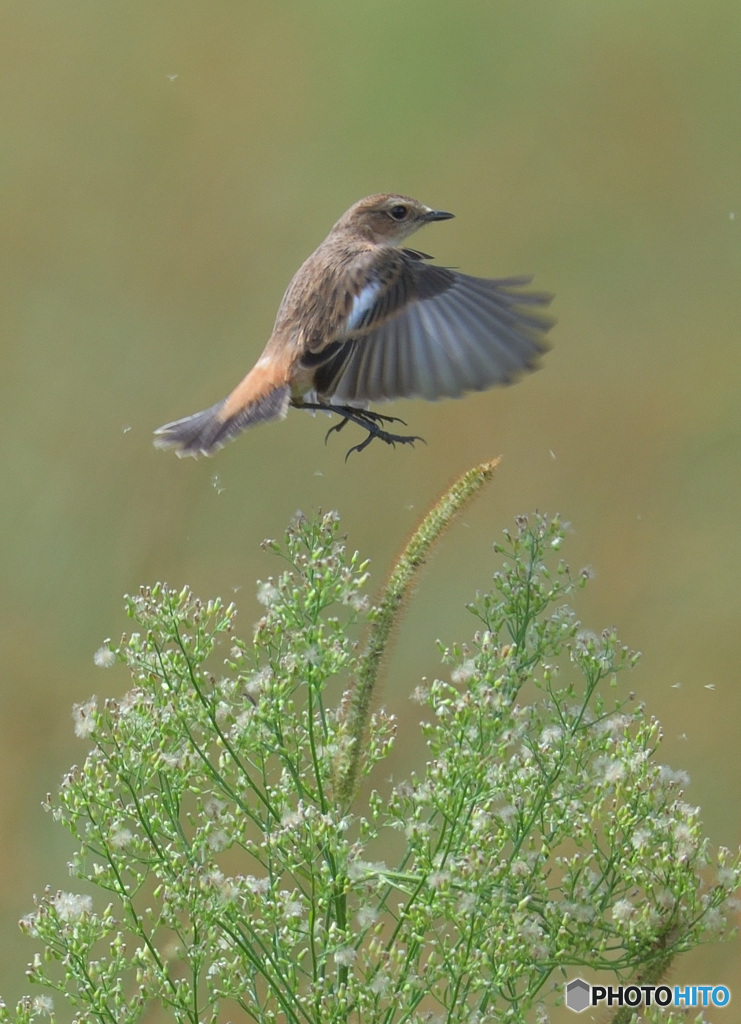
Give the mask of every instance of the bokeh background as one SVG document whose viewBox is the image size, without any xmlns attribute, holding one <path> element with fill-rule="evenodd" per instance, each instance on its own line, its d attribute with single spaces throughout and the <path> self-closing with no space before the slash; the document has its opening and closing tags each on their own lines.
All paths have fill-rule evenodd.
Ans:
<svg viewBox="0 0 741 1024">
<path fill-rule="evenodd" d="M 37 948 L 15 926 L 44 885 L 67 886 L 68 841 L 39 805 L 86 746 L 72 736 L 71 703 L 126 690 L 124 669 L 96 670 L 91 656 L 103 639 L 126 629 L 121 595 L 159 579 L 238 600 L 245 635 L 258 614 L 254 581 L 280 569 L 258 542 L 280 533 L 296 509 L 337 508 L 352 547 L 371 557 L 376 585 L 421 512 L 449 481 L 477 461 L 504 456 L 495 481 L 451 531 L 422 577 L 386 669 L 384 699 L 413 731 L 418 713 L 407 697 L 421 676 L 441 672 L 435 638 L 467 640 L 476 626 L 463 605 L 497 568 L 491 544 L 521 511 L 558 511 L 575 526 L 563 556 L 597 571 L 577 610 L 591 629 L 611 625 L 645 657 L 628 682 L 665 728 L 662 759 L 691 773 L 687 799 L 700 805 L 712 844 L 736 846 L 741 838 L 739 616 L 741 480 L 741 8 L 737 1 L 629 0 L 413 0 L 256 2 L 173 0 L 4 0 L 0 38 L 0 222 L 1 251 L 0 554 L 0 992 L 8 1002 L 27 990 L 22 970 Z M 352 427 L 324 446 L 325 421 L 292 412 L 285 422 L 254 429 L 212 460 L 182 461 L 151 447 L 152 428 L 222 398 L 260 354 L 288 278 L 352 201 L 377 190 L 402 191 L 457 214 L 457 220 L 428 228 L 417 244 L 443 262 L 483 276 L 535 272 L 537 285 L 554 292 L 559 323 L 542 370 L 514 388 L 434 405 L 401 402 L 395 409 L 429 445 L 394 450 L 378 445 L 343 462 Z M 740 1000 L 739 942 L 702 949 L 674 968 L 677 982 L 725 982 Z M 400 774 L 423 749 L 405 740 L 393 770 Z"/>
</svg>

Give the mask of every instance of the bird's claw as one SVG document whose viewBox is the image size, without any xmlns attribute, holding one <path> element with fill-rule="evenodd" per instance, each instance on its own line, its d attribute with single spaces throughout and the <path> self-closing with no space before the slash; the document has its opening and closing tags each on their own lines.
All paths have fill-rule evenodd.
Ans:
<svg viewBox="0 0 741 1024">
<path fill-rule="evenodd" d="M 426 444 L 425 439 L 418 435 L 406 435 L 394 434 L 383 428 L 382 424 L 399 423 L 406 426 L 406 421 L 398 417 L 381 414 L 370 410 L 360 409 L 348 406 L 329 406 L 318 403 L 302 403 L 300 407 L 311 410 L 334 412 L 342 417 L 341 421 L 328 429 L 325 436 L 325 445 L 331 433 L 338 432 L 344 428 L 348 422 L 353 422 L 367 431 L 367 436 L 359 443 L 348 450 L 345 457 L 345 462 L 352 452 L 361 452 L 376 438 L 394 447 L 396 443 L 413 445 L 417 441 L 421 441 Z"/>
</svg>

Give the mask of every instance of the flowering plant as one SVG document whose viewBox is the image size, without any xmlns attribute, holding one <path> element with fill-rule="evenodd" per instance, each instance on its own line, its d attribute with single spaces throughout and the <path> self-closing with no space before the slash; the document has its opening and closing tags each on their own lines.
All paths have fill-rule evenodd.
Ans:
<svg viewBox="0 0 741 1024">
<path fill-rule="evenodd" d="M 79 1020 L 132 1024 L 158 1003 L 169 1019 L 192 1024 L 243 1017 L 258 1022 L 494 1022 L 545 1021 L 567 974 L 582 968 L 655 983 L 676 954 L 725 931 L 726 912 L 739 881 L 739 860 L 723 849 L 712 855 L 695 808 L 683 796 L 686 778 L 656 761 L 660 727 L 621 686 L 621 674 L 638 659 L 612 632 L 586 633 L 565 600 L 590 577 L 557 559 L 567 529 L 557 517 L 520 517 L 497 550 L 492 590 L 469 605 L 479 627 L 468 644 L 441 649 L 445 677 L 409 689 L 421 710 L 429 760 L 405 781 L 386 785 L 378 768 L 396 739 L 397 721 L 372 702 L 378 668 L 405 593 L 432 543 L 494 468 L 487 465 L 464 476 L 431 510 L 401 556 L 376 607 L 367 598 L 368 562 L 347 550 L 336 514 L 294 519 L 282 543 L 266 542 L 285 562 L 282 573 L 258 585 L 265 611 L 249 641 L 234 633 L 236 607 L 157 584 L 127 601 L 135 630 L 96 654 L 99 664 L 126 663 L 135 685 L 121 700 L 91 701 L 76 708 L 76 730 L 94 743 L 82 767 L 70 769 L 52 811 L 78 841 L 72 872 L 102 897 L 46 891 L 21 927 L 44 944 L 29 970 L 31 980 L 64 996 Z M 0 1011 L 0 1021 L 22 1024 L 55 1010 L 45 994 Z M 370 621 L 364 647 L 357 630 Z"/>
</svg>

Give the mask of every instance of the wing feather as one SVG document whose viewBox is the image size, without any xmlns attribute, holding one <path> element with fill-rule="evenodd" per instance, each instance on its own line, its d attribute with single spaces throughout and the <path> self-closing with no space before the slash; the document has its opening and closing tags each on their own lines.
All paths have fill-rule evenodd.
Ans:
<svg viewBox="0 0 741 1024">
<path fill-rule="evenodd" d="M 335 403 L 357 403 L 405 397 L 434 398 L 457 397 L 466 392 L 512 381 L 522 372 L 535 367 L 538 356 L 548 348 L 544 335 L 554 322 L 540 311 L 551 299 L 543 293 L 523 291 L 531 279 L 523 277 L 495 280 L 479 279 L 447 270 L 442 278 L 435 268 L 416 262 L 411 269 L 417 282 L 416 295 L 427 294 L 426 298 L 414 298 L 388 319 L 386 302 L 376 317 L 367 312 L 365 322 L 377 325 L 344 347 L 334 366 L 322 367 L 322 387 Z M 428 287 L 425 277 L 432 271 L 436 276 Z"/>
<path fill-rule="evenodd" d="M 514 381 L 523 371 L 535 368 L 539 356 L 549 347 L 544 337 L 555 321 L 542 311 L 552 298 L 543 292 L 526 290 L 532 278 L 481 279 L 424 263 L 417 254 L 400 251 L 382 286 L 366 285 L 349 321 L 347 336 L 326 347 L 330 357 L 316 367 L 315 392 L 335 404 L 359 405 L 406 396 L 435 400 Z"/>
</svg>

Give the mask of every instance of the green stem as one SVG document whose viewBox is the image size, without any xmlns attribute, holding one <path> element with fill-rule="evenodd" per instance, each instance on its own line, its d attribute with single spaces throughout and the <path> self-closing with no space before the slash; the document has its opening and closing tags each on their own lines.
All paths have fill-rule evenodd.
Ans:
<svg viewBox="0 0 741 1024">
<path fill-rule="evenodd" d="M 454 518 L 492 476 L 500 459 L 494 459 L 474 467 L 465 473 L 445 491 L 433 505 L 414 532 L 392 570 L 383 592 L 376 616 L 370 629 L 366 648 L 360 659 L 355 683 L 350 698 L 348 721 L 350 742 L 348 757 L 339 767 L 337 792 L 341 805 L 347 805 L 354 794 L 362 752 L 362 746 L 379 669 L 401 607 L 417 571 L 423 564 L 434 542 L 443 534 Z"/>
</svg>

